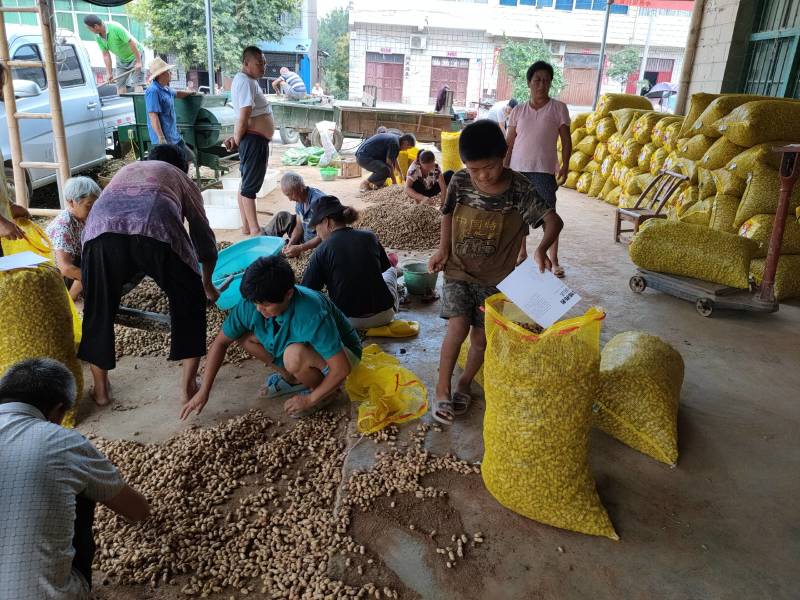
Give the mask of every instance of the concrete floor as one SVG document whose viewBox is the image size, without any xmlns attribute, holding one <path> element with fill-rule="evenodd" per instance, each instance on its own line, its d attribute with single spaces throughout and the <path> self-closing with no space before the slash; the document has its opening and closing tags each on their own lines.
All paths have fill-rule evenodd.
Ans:
<svg viewBox="0 0 800 600">
<path fill-rule="evenodd" d="M 622 540 L 618 542 L 557 530 L 505 510 L 488 494 L 477 477 L 456 479 L 448 499 L 467 531 L 483 531 L 487 538 L 477 564 L 465 563 L 460 569 L 479 569 L 473 574 L 447 572 L 435 558 L 433 544 L 422 545 L 402 526 L 373 514 L 372 538 L 366 540 L 411 592 L 425 599 L 638 598 L 647 599 L 800 598 L 800 533 L 795 502 L 800 495 L 800 423 L 798 405 L 800 398 L 800 303 L 784 304 L 778 313 L 769 315 L 721 313 L 708 320 L 698 316 L 693 305 L 649 290 L 639 297 L 628 290 L 628 280 L 634 269 L 623 246 L 612 243 L 612 207 L 569 190 L 559 191 L 559 210 L 566 224 L 561 240 L 561 255 L 568 283 L 584 298 L 572 312 L 582 312 L 594 304 L 604 307 L 603 341 L 624 330 L 643 329 L 662 337 L 682 353 L 687 367 L 679 414 L 680 458 L 676 470 L 664 466 L 595 431 L 591 440 L 591 466 L 601 497 Z M 239 367 L 223 366 L 207 410 L 188 424 L 178 421 L 177 366 L 158 359 L 123 359 L 112 375 L 117 402 L 106 410 L 87 405 L 80 430 L 114 438 L 160 441 L 192 425 L 207 425 L 256 407 L 278 416 L 280 407 L 256 398 L 265 371 L 251 360 Z M 378 341 L 433 389 L 444 322 L 438 318 L 438 305 L 415 305 L 406 316 L 421 321 L 422 334 L 415 340 Z M 483 400 L 478 400 L 467 417 L 443 432 L 428 434 L 427 444 L 434 453 L 454 453 L 472 462 L 481 459 Z M 360 444 L 350 453 L 345 469 L 362 468 L 373 460 L 375 445 Z M 339 180 L 323 187 L 355 206 L 358 180 Z M 259 203 L 259 209 L 272 211 L 289 205 L 275 192 Z M 318 169 L 299 168 L 311 183 L 318 179 Z M 220 239 L 236 239 L 236 232 L 221 232 Z"/>
</svg>

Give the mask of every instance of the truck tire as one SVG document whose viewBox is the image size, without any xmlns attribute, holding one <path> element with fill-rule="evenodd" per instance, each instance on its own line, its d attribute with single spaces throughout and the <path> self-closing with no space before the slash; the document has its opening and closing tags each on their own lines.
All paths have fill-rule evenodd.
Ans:
<svg viewBox="0 0 800 600">
<path fill-rule="evenodd" d="M 340 130 L 336 129 L 333 133 L 332 137 L 332 141 L 336 150 L 340 152 L 343 142 L 343 135 Z M 318 147 L 322 147 L 321 137 L 319 133 L 318 129 L 315 128 L 311 134 L 311 145 Z"/>
<path fill-rule="evenodd" d="M 279 131 L 280 132 L 281 142 L 286 145 L 291 144 L 298 143 L 300 136 L 298 132 L 292 128 L 286 127 L 281 127 Z"/>
</svg>

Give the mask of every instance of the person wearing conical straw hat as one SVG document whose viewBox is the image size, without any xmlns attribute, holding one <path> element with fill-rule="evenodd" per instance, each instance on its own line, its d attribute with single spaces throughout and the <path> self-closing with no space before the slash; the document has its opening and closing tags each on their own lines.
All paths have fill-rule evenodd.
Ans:
<svg viewBox="0 0 800 600">
<path fill-rule="evenodd" d="M 151 82 L 145 92 L 145 103 L 148 116 L 148 131 L 152 145 L 163 144 L 172 144 L 180 147 L 184 153 L 187 162 L 194 162 L 194 154 L 186 145 L 178 129 L 175 108 L 175 98 L 182 98 L 198 94 L 195 92 L 182 90 L 178 91 L 170 87 L 172 66 L 159 57 L 150 61 L 149 68 Z"/>
</svg>

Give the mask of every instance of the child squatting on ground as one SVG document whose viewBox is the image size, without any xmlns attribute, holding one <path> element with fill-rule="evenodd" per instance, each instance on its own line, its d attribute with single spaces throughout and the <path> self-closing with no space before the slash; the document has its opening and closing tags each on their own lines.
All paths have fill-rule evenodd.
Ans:
<svg viewBox="0 0 800 600">
<path fill-rule="evenodd" d="M 474 377 L 483 363 L 486 343 L 482 308 L 486 298 L 498 292 L 495 286 L 514 270 L 522 238 L 527 235 L 529 226 L 535 228 L 544 225 L 543 237 L 533 256 L 541 271 L 553 268 L 546 252 L 555 241 L 564 224 L 553 208 L 548 207 L 525 176 L 502 166 L 508 147 L 499 126 L 494 121 L 482 120 L 466 126 L 460 136 L 459 151 L 466 168 L 454 174 L 448 186 L 444 206 L 439 250 L 430 258 L 429 267 L 430 272 L 444 271 L 444 279 L 441 317 L 449 320 L 441 351 L 438 380 L 432 414 L 437 421 L 448 425 L 458 416 L 465 414 L 471 402 L 470 386 Z M 460 348 L 469 333 L 471 345 L 465 367 L 453 394 L 451 390 L 451 380 Z"/>
<path fill-rule="evenodd" d="M 229 346 L 236 341 L 251 355 L 277 371 L 266 378 L 265 394 L 268 399 L 292 394 L 284 403 L 284 409 L 292 416 L 306 416 L 325 406 L 337 397 L 340 387 L 361 355 L 360 338 L 348 319 L 326 295 L 296 284 L 293 270 L 284 257 L 275 256 L 258 259 L 245 270 L 240 287 L 242 299 L 226 318 L 208 353 L 202 385 L 193 398 L 182 407 L 181 418 L 186 419 L 194 410 L 199 414 L 208 401 L 214 381 Z"/>
</svg>

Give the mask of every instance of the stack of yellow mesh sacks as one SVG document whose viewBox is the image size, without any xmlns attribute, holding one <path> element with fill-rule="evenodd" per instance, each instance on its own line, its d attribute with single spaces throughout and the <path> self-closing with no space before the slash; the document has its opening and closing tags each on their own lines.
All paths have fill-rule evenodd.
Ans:
<svg viewBox="0 0 800 600">
<path fill-rule="evenodd" d="M 689 113 L 680 132 L 676 150 L 667 157 L 664 166 L 684 175 L 690 179 L 669 202 L 667 215 L 678 227 L 655 225 L 656 230 L 644 235 L 657 243 L 664 261 L 669 254 L 674 264 L 681 260 L 677 254 L 667 251 L 681 238 L 690 245 L 682 250 L 695 257 L 680 265 L 671 264 L 666 271 L 742 288 L 746 288 L 750 272 L 760 282 L 779 196 L 780 182 L 778 170 L 780 155 L 772 151 L 773 147 L 800 141 L 800 102 L 740 94 L 726 95 L 697 94 L 692 97 Z M 789 218 L 784 233 L 775 289 L 778 300 L 800 296 L 800 224 Z M 790 201 L 790 215 L 800 204 L 800 189 L 796 189 Z M 631 257 L 640 256 L 642 248 L 631 247 Z M 660 239 L 666 235 L 677 236 L 670 242 Z"/>
<path fill-rule="evenodd" d="M 569 172 L 565 186 L 594 197 L 605 198 L 614 186 L 610 181 L 612 163 L 610 149 L 611 140 L 619 133 L 620 127 L 613 114 L 620 110 L 643 111 L 651 108 L 650 102 L 641 96 L 622 94 L 603 94 L 598 102 L 595 112 L 576 115 L 571 124 L 572 152 L 569 164 Z"/>
</svg>

